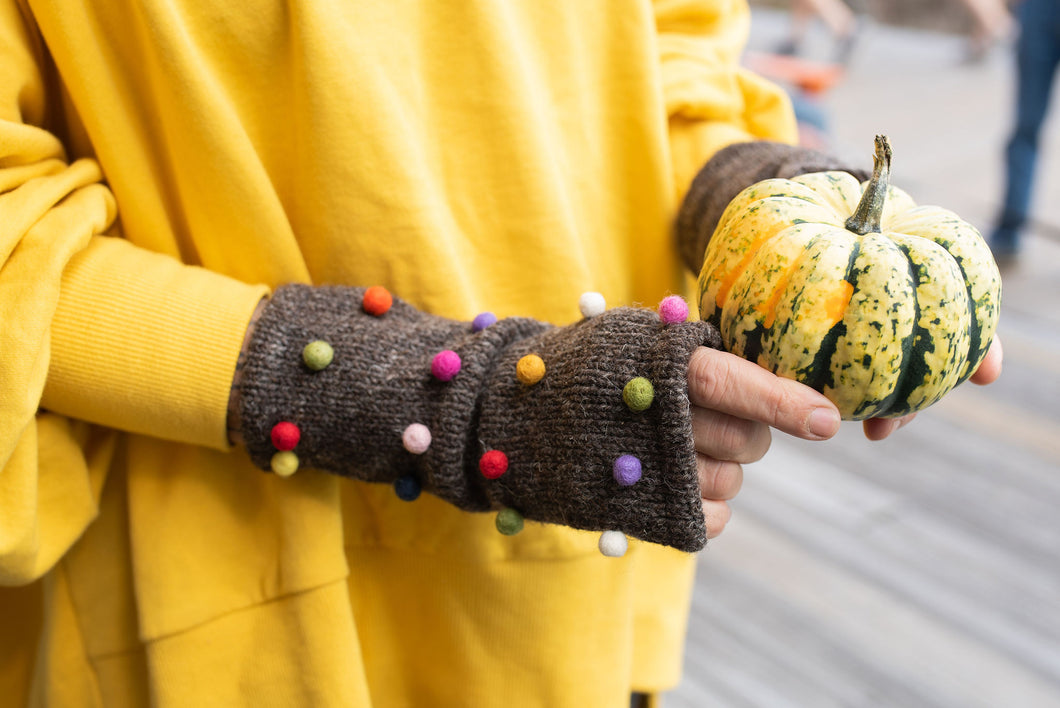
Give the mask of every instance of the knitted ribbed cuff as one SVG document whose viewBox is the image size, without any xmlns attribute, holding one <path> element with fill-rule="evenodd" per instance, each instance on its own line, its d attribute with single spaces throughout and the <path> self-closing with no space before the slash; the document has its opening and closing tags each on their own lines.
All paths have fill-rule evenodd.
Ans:
<svg viewBox="0 0 1060 708">
<path fill-rule="evenodd" d="M 775 142 L 758 141 L 733 144 L 717 152 L 698 173 L 687 193 L 675 222 L 676 237 L 682 259 L 690 271 L 698 276 L 707 246 L 722 214 L 730 201 L 746 187 L 769 178 L 790 178 L 806 173 L 833 170 L 848 171 L 860 180 L 868 179 L 869 174 L 866 170 L 853 168 L 822 152 Z"/>
<path fill-rule="evenodd" d="M 422 313 L 396 298 L 385 311 L 366 306 L 363 288 L 281 287 L 262 313 L 250 342 L 240 385 L 243 439 L 256 465 L 286 474 L 294 467 L 311 468 L 368 481 L 393 483 L 400 497 L 412 499 L 421 488 L 467 511 L 509 510 L 510 516 L 598 531 L 613 530 L 687 551 L 702 549 L 706 539 L 695 461 L 686 378 L 688 360 L 696 346 L 721 346 L 716 330 L 704 322 L 665 323 L 654 310 L 617 308 L 561 328 L 522 318 L 503 319 L 483 328 Z M 326 341 L 333 356 L 303 358 L 306 344 Z M 623 394 L 632 379 L 637 379 L 637 395 Z"/>
</svg>

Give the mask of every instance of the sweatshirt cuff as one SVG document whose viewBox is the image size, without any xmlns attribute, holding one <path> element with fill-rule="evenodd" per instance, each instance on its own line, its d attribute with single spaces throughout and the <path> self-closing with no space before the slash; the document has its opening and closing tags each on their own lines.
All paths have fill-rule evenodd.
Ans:
<svg viewBox="0 0 1060 708">
<path fill-rule="evenodd" d="M 248 323 L 259 301 L 269 293 L 265 285 L 250 285 L 199 267 L 185 265 L 170 257 L 141 249 L 119 238 L 98 237 L 71 261 L 63 275 L 61 293 L 52 326 L 49 372 L 40 407 L 60 414 L 128 432 L 225 450 L 230 447 L 226 430 L 227 407 L 233 375 Z"/>
</svg>

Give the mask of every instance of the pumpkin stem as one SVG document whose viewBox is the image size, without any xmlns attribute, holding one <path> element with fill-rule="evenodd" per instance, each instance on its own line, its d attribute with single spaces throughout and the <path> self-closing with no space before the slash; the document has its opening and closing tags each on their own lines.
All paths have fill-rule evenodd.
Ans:
<svg viewBox="0 0 1060 708">
<path fill-rule="evenodd" d="M 892 154 L 891 146 L 886 136 L 878 135 L 875 138 L 875 147 L 873 173 L 854 212 L 845 223 L 845 229 L 859 234 L 876 233 L 880 232 L 883 207 L 889 186 L 889 177 Z"/>
</svg>

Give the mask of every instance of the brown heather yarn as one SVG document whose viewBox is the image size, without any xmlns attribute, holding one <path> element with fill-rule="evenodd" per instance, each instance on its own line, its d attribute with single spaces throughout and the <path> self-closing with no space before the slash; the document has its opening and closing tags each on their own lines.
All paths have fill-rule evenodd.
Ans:
<svg viewBox="0 0 1060 708">
<path fill-rule="evenodd" d="M 475 334 L 470 324 L 425 314 L 397 298 L 388 312 L 377 318 L 362 311 L 363 288 L 291 286 L 280 287 L 265 308 L 253 334 L 241 382 L 242 434 L 254 464 L 266 470 L 275 451 L 269 433 L 277 421 L 292 421 L 302 430 L 296 450 L 301 466 L 367 481 L 390 483 L 405 475 L 415 475 L 423 488 L 467 512 L 515 508 L 527 519 L 591 530 L 615 530 L 692 553 L 707 543 L 693 445 L 686 375 L 688 361 L 696 346 L 721 347 L 717 331 L 705 322 L 665 325 L 655 311 L 620 307 L 562 328 L 523 318 L 503 319 Z M 655 393 L 651 407 L 642 412 L 631 411 L 621 398 L 624 385 L 637 375 L 651 380 Z M 429 372 L 432 356 L 443 349 L 456 350 L 463 364 L 450 382 L 436 381 Z M 302 361 L 302 347 L 319 338 L 332 344 L 335 359 L 322 371 L 311 371 Z M 644 468 L 641 480 L 621 487 L 613 477 L 613 461 L 621 455 L 638 456 Z M 402 432 L 413 422 L 428 426 L 433 440 L 424 455 L 413 455 L 402 446 Z M 516 379 L 516 362 L 529 352 L 543 358 L 545 377 L 531 386 Z M 478 469 L 479 458 L 490 449 L 508 455 L 509 469 L 497 479 L 487 480 Z"/>
<path fill-rule="evenodd" d="M 787 179 L 806 173 L 831 170 L 846 170 L 863 182 L 870 173 L 843 164 L 835 158 L 819 151 L 768 141 L 757 141 L 733 144 L 719 151 L 700 171 L 693 181 L 677 216 L 675 228 L 679 251 L 686 266 L 695 274 L 699 274 L 708 243 L 726 206 L 745 188 L 757 182 L 774 177 Z"/>
</svg>

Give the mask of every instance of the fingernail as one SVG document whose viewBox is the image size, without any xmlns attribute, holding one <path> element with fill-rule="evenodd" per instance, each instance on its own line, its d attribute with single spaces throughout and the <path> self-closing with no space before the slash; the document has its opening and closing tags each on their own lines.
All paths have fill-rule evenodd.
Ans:
<svg viewBox="0 0 1060 708">
<path fill-rule="evenodd" d="M 817 408 L 811 412 L 808 422 L 809 431 L 817 437 L 826 438 L 833 436 L 837 432 L 840 422 L 840 416 L 836 410 L 828 408 Z"/>
</svg>

